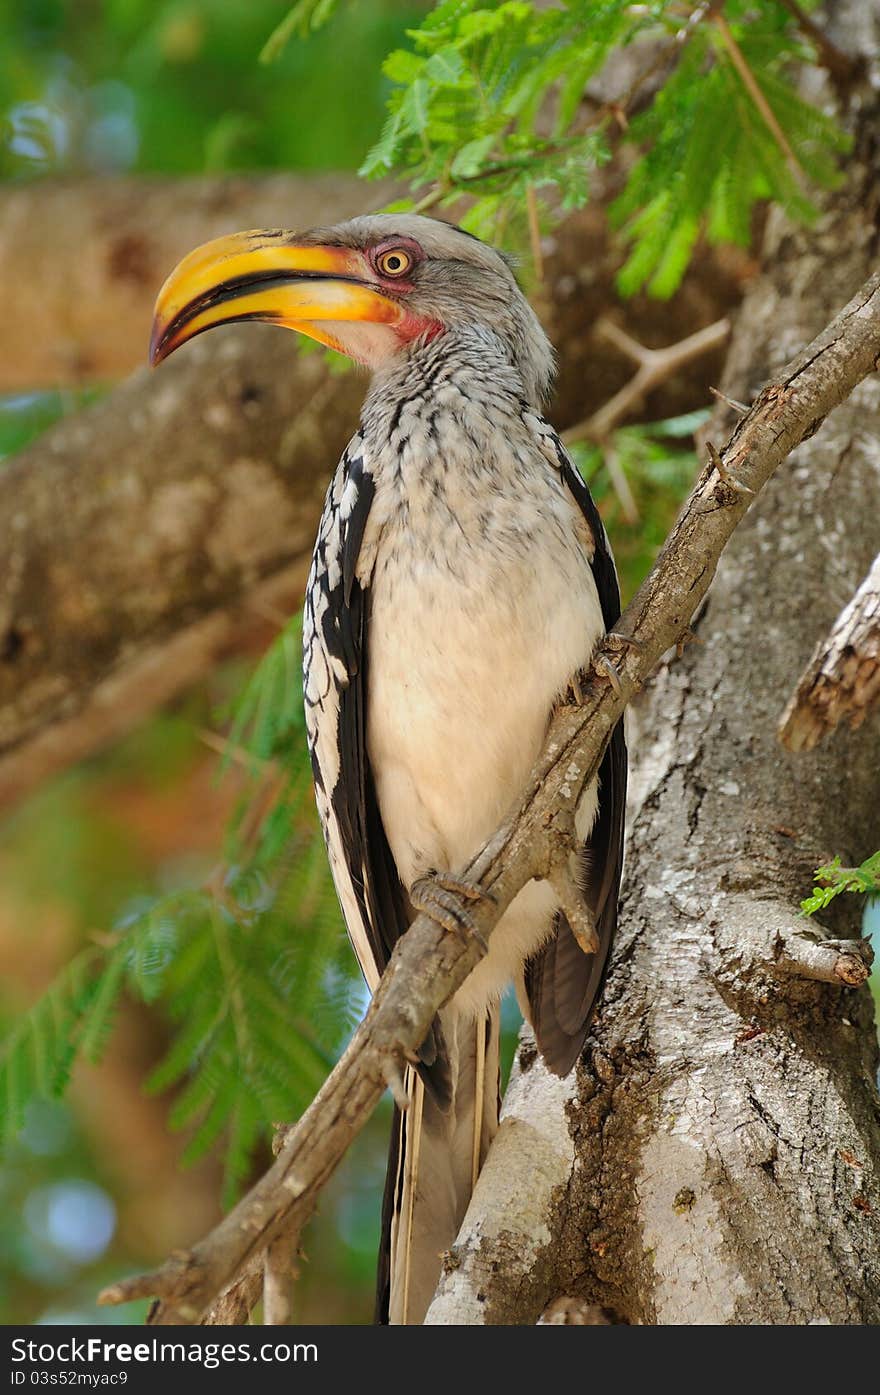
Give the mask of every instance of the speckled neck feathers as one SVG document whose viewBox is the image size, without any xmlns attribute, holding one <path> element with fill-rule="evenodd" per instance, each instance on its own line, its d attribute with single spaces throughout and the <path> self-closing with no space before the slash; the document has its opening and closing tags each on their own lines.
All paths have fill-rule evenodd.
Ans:
<svg viewBox="0 0 880 1395">
<path fill-rule="evenodd" d="M 453 328 L 427 341 L 417 341 L 376 371 L 362 410 L 362 431 L 366 442 L 378 449 L 386 447 L 400 426 L 404 410 L 436 421 L 442 416 L 462 425 L 466 416 L 472 430 L 484 414 L 501 423 L 504 414 L 518 414 L 527 406 L 539 410 L 548 386 L 549 363 L 542 365 L 540 380 L 509 347 L 508 340 L 482 325 Z"/>
</svg>

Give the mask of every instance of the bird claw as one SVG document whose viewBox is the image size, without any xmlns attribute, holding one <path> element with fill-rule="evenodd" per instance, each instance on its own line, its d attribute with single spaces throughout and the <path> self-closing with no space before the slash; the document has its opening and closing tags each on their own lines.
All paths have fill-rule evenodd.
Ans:
<svg viewBox="0 0 880 1395">
<path fill-rule="evenodd" d="M 553 713 L 567 706 L 582 706 L 584 702 L 584 693 L 582 682 L 586 675 L 582 672 L 576 672 L 571 679 L 564 694 L 554 706 Z M 605 674 L 617 695 L 622 695 L 621 675 L 611 658 L 604 654 L 600 653 L 595 656 L 595 665 Z M 620 645 L 623 648 L 631 648 L 638 652 L 644 652 L 645 644 L 635 637 L 612 630 L 605 635 L 605 641 Z"/>
<path fill-rule="evenodd" d="M 412 905 L 418 910 L 423 912 L 445 929 L 458 935 L 464 943 L 474 939 L 484 955 L 488 954 L 488 942 L 476 926 L 470 912 L 461 901 L 493 901 L 491 894 L 479 886 L 445 873 L 431 872 L 419 878 L 412 884 L 409 894 Z"/>
<path fill-rule="evenodd" d="M 606 655 L 599 653 L 595 658 L 594 662 L 596 667 L 600 669 L 608 679 L 614 691 L 618 696 L 622 696 L 622 686 L 619 672 L 610 659 Z"/>
</svg>

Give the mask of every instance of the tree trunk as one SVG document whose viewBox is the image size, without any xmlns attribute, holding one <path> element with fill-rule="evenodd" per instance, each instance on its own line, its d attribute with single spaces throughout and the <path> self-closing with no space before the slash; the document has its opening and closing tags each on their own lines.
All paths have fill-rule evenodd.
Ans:
<svg viewBox="0 0 880 1395">
<path fill-rule="evenodd" d="M 432 1322 L 535 1322 L 546 1305 L 566 1294 L 612 1310 L 620 1320 L 643 1324 L 880 1322 L 880 1110 L 876 1086 L 878 1054 L 870 992 L 810 980 L 787 961 L 785 942 L 816 865 L 833 853 L 854 864 L 877 848 L 880 798 L 880 722 L 876 711 L 857 732 L 835 732 L 821 752 L 791 754 L 777 742 L 778 719 L 798 673 L 870 567 L 880 540 L 880 381 L 870 378 L 776 474 L 736 533 L 724 557 L 691 645 L 659 671 L 634 716 L 632 810 L 619 941 L 588 1055 L 567 1103 L 525 1039 L 509 1117 L 498 1136 L 519 1135 L 519 1156 L 542 1158 L 541 1195 L 533 1215 L 519 1208 L 505 1228 L 502 1196 L 530 1186 L 528 1162 L 516 1169 L 517 1149 L 501 1148 L 506 1187 L 499 1193 L 491 1155 L 428 1318 Z M 846 189 L 814 229 L 794 231 L 774 216 L 765 237 L 763 268 L 738 317 L 724 388 L 744 401 L 846 302 L 877 262 L 874 218 L 876 98 L 862 93 L 857 150 Z M 875 58 L 880 27 L 879 0 L 851 0 L 834 8 L 840 46 Z M 859 905 L 837 902 L 827 921 L 836 933 L 856 930 Z M 564 1107 L 573 1149 L 562 1147 L 550 1117 Z M 707 435 L 721 439 L 730 423 L 717 418 Z M 525 1270 L 515 1257 L 531 1246 Z"/>
</svg>

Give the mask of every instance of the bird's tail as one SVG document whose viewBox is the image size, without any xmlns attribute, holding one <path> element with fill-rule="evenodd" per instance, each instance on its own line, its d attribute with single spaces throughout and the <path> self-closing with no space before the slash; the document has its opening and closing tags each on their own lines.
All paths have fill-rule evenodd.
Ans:
<svg viewBox="0 0 880 1395">
<path fill-rule="evenodd" d="M 498 1128 L 499 1098 L 499 1013 L 496 1007 L 478 1023 L 448 1007 L 440 1015 L 439 1045 L 447 1060 L 449 1088 L 443 1099 L 415 1068 L 405 1072 L 410 1105 L 404 1113 L 395 1107 L 384 1201 L 377 1292 L 377 1321 L 395 1324 L 421 1324 L 440 1278 L 442 1256 L 454 1242 L 490 1144 Z"/>
</svg>

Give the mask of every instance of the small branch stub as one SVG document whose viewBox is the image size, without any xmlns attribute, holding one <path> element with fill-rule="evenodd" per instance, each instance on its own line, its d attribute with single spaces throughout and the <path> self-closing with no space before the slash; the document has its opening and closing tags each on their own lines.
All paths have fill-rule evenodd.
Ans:
<svg viewBox="0 0 880 1395">
<path fill-rule="evenodd" d="M 559 899 L 560 904 L 570 927 L 581 950 L 586 954 L 596 953 L 600 946 L 594 918 L 582 892 L 578 887 L 567 857 L 553 868 L 548 877 Z"/>
<path fill-rule="evenodd" d="M 265 1325 L 285 1325 L 291 1322 L 291 1293 L 293 1280 L 297 1274 L 291 1242 L 283 1236 L 267 1247 L 264 1260 L 263 1283 L 263 1319 Z"/>
<path fill-rule="evenodd" d="M 873 952 L 868 940 L 848 940 L 828 939 L 797 931 L 778 935 L 776 946 L 776 967 L 785 974 L 850 988 L 860 988 L 868 979 L 873 959 Z"/>
</svg>

